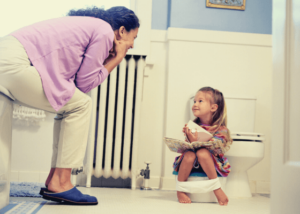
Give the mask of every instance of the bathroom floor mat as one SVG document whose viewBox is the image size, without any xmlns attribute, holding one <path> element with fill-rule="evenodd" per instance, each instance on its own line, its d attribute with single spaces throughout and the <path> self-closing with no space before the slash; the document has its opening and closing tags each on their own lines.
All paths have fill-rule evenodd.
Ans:
<svg viewBox="0 0 300 214">
<path fill-rule="evenodd" d="M 10 196 L 13 197 L 42 197 L 39 194 L 41 187 L 45 187 L 46 186 L 42 183 L 30 182 L 11 182 L 10 185 Z"/>
<path fill-rule="evenodd" d="M 0 214 L 19 214 L 23 213 L 30 214 L 35 214 L 48 202 L 46 201 L 15 201 L 11 200 L 9 204 L 10 205 L 8 205 L 0 210 Z"/>
</svg>

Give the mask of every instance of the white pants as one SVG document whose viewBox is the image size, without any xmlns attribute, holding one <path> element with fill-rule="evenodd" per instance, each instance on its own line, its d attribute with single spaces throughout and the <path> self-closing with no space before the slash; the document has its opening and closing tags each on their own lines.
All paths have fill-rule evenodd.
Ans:
<svg viewBox="0 0 300 214">
<path fill-rule="evenodd" d="M 52 107 L 46 97 L 43 89 L 40 76 L 34 66 L 31 66 L 26 52 L 22 44 L 17 39 L 12 36 L 7 36 L 0 39 L 0 92 L 9 97 L 16 102 L 28 107 L 45 110 L 45 111 L 58 114 L 54 118 L 53 141 L 53 152 L 51 166 L 53 168 L 77 168 L 82 167 L 87 143 L 92 104 L 91 98 L 76 88 L 74 95 L 65 106 L 63 106 L 57 113 Z M 40 143 L 44 143 L 42 138 Z M 48 151 L 39 151 L 43 153 Z"/>
</svg>

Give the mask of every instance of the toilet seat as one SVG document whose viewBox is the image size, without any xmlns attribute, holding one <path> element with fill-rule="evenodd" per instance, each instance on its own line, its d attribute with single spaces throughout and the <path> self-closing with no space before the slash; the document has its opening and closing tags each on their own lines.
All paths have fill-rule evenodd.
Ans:
<svg viewBox="0 0 300 214">
<path fill-rule="evenodd" d="M 235 141 L 239 141 L 256 142 L 263 142 L 264 140 L 264 135 L 260 133 L 243 132 L 232 132 L 231 135 L 232 140 Z"/>
</svg>

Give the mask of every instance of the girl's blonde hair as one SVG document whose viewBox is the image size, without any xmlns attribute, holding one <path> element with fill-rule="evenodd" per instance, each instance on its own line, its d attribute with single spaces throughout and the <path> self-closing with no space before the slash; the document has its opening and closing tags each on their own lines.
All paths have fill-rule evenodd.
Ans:
<svg viewBox="0 0 300 214">
<path fill-rule="evenodd" d="M 216 110 L 212 116 L 212 119 L 211 126 L 215 126 L 214 131 L 212 132 L 216 132 L 221 126 L 223 126 L 227 127 L 227 112 L 226 103 L 223 94 L 218 90 L 211 87 L 204 87 L 198 90 L 200 91 L 197 92 L 203 91 L 201 92 L 207 93 L 211 95 L 211 100 L 210 98 L 211 104 L 217 104 L 218 106 L 217 110 Z M 198 118 L 197 117 L 194 121 L 195 123 L 200 124 L 200 119 Z M 228 129 L 228 135 L 231 140 L 229 131 Z"/>
</svg>

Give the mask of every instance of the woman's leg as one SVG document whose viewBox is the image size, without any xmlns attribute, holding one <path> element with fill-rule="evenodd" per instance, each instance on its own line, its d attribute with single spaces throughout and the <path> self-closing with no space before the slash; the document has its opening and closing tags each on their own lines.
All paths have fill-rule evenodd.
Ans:
<svg viewBox="0 0 300 214">
<path fill-rule="evenodd" d="M 45 182 L 45 185 L 47 188 L 53 176 L 55 169 L 56 168 L 51 168 L 47 178 Z"/>
<path fill-rule="evenodd" d="M 52 192 L 58 192 L 56 193 L 63 192 L 69 190 L 73 188 L 73 186 L 71 182 L 71 174 L 72 168 L 55 168 L 53 175 L 48 185 L 48 190 Z"/>
<path fill-rule="evenodd" d="M 0 85 L 4 88 L 22 105 L 47 111 L 53 113 L 57 113 L 55 120 L 58 120 L 61 126 L 59 132 L 56 132 L 57 144 L 54 142 L 53 149 L 53 154 L 50 173 L 49 174 L 50 184 L 54 177 L 59 178 L 59 182 L 53 182 L 50 189 L 54 190 L 56 192 L 66 189 L 66 181 L 67 179 L 70 185 L 71 168 L 78 168 L 82 166 L 87 142 L 90 117 L 91 113 L 91 98 L 87 95 L 83 93 L 77 88 L 73 96 L 69 102 L 57 112 L 52 107 L 46 97 L 43 89 L 40 76 L 34 66 L 31 66 L 24 48 L 13 36 L 4 40 L 0 40 Z"/>
<path fill-rule="evenodd" d="M 201 149 L 199 149 L 196 153 L 198 160 L 202 168 L 207 175 L 209 179 L 213 179 L 217 178 L 217 174 L 211 154 L 207 149 L 203 148 Z M 227 205 L 228 203 L 228 199 L 226 195 L 221 188 L 218 189 L 213 191 L 216 196 L 220 205 Z"/>
<path fill-rule="evenodd" d="M 182 161 L 181 161 L 178 173 L 178 181 L 186 181 L 188 178 L 190 174 L 193 167 L 194 162 L 196 158 L 195 152 L 189 151 L 185 153 Z M 181 203 L 191 203 L 191 201 L 189 197 L 183 192 L 177 191 L 177 193 L 178 201 Z"/>
<path fill-rule="evenodd" d="M 85 103 L 75 108 L 74 108 L 73 104 L 67 104 L 63 107 L 65 111 L 57 114 L 55 118 L 54 129 L 54 135 L 53 154 L 51 167 L 55 169 L 53 176 L 49 183 L 48 188 L 51 191 L 56 192 L 60 192 L 65 191 L 72 188 L 73 186 L 71 183 L 71 168 L 78 168 L 82 166 L 86 148 L 88 136 L 88 133 L 92 108 L 92 101 L 90 97 L 84 94 L 82 94 L 86 96 L 79 101 Z M 75 93 L 82 93 L 78 89 Z"/>
<path fill-rule="evenodd" d="M 54 118 L 53 135 L 53 149 L 51 165 L 51 169 L 49 173 L 48 177 L 45 183 L 45 185 L 47 188 L 53 176 L 56 165 L 57 158 L 57 154 L 59 138 L 61 126 L 61 120 L 57 120 Z"/>
</svg>

